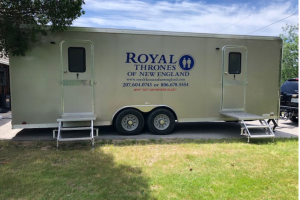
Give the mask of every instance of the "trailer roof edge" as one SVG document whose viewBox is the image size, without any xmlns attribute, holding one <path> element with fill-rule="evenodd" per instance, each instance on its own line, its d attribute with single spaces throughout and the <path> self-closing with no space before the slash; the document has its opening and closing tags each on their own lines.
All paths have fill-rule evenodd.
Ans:
<svg viewBox="0 0 300 200">
<path fill-rule="evenodd" d="M 112 33 L 123 33 L 132 34 L 153 35 L 158 35 L 179 36 L 200 37 L 207 37 L 222 38 L 226 38 L 247 39 L 268 40 L 281 40 L 281 38 L 277 36 L 259 36 L 241 35 L 221 34 L 206 33 L 202 33 L 182 32 L 160 31 L 146 30 L 140 30 L 120 29 L 101 28 L 85 27 L 68 27 L 67 31 L 91 32 Z"/>
</svg>

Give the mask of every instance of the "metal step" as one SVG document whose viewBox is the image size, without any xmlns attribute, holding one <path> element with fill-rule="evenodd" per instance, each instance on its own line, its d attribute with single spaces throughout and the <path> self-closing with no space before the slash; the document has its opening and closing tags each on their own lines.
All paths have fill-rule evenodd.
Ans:
<svg viewBox="0 0 300 200">
<path fill-rule="evenodd" d="M 91 127 L 68 127 L 66 128 L 61 128 L 61 130 L 91 130 Z"/>
<path fill-rule="evenodd" d="M 253 126 L 247 126 L 248 129 L 259 128 L 269 128 L 269 126 L 267 125 L 255 125 Z"/>
<path fill-rule="evenodd" d="M 96 130 L 96 134 L 98 135 L 98 129 L 95 129 L 93 126 L 93 121 L 96 120 L 96 115 L 93 113 L 85 113 L 83 112 L 79 113 L 64 113 L 61 118 L 57 119 L 57 120 L 59 123 L 58 129 L 57 130 L 53 130 L 53 137 L 55 137 L 55 131 L 57 131 L 58 132 L 57 137 L 57 149 L 59 141 L 70 141 L 87 140 L 91 140 L 92 142 L 92 146 L 94 146 L 94 135 L 93 130 Z M 90 137 L 86 137 L 72 138 L 73 137 L 67 138 L 62 138 L 61 136 L 61 132 L 64 131 L 69 131 L 72 130 L 91 130 L 90 135 Z M 74 122 L 76 121 L 80 121 L 84 122 L 85 121 L 90 121 L 90 125 L 88 128 L 87 126 L 83 127 L 63 127 L 63 123 L 66 122 Z"/>
<path fill-rule="evenodd" d="M 53 138 L 57 138 L 55 136 L 55 132 L 58 132 L 58 129 L 53 129 Z M 93 131 L 96 131 L 96 136 L 98 136 L 98 128 L 93 128 Z M 86 130 L 90 130 L 90 126 L 89 128 Z M 62 129 L 62 128 L 61 127 L 61 129 Z M 73 130 L 73 129 L 72 128 L 72 130 Z"/>
<path fill-rule="evenodd" d="M 58 141 L 72 141 L 87 140 L 91 140 L 94 138 L 90 137 L 86 137 L 82 138 L 59 138 Z"/>
<path fill-rule="evenodd" d="M 275 136 L 275 135 L 272 129 L 268 123 L 263 119 L 258 119 L 261 125 L 250 125 L 250 126 L 246 124 L 244 120 L 242 120 L 240 121 L 241 125 L 241 135 L 243 135 L 247 137 L 249 143 L 250 138 L 274 138 Z M 253 135 L 251 134 L 249 129 L 257 129 L 260 128 L 264 130 L 265 135 Z"/>
<path fill-rule="evenodd" d="M 275 137 L 275 135 L 251 135 L 250 138 L 270 138 Z"/>
</svg>

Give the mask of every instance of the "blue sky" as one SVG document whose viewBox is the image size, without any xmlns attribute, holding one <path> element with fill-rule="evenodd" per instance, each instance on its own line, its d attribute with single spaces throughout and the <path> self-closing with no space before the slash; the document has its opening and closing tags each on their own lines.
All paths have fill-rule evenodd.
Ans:
<svg viewBox="0 0 300 200">
<path fill-rule="evenodd" d="M 262 0 L 258 1 L 252 0 L 209 0 L 205 1 L 187 0 L 158 0 L 154 1 L 136 0 L 85 0 L 84 10 L 86 14 L 74 21 L 73 26 L 107 28 L 127 29 L 150 30 L 187 32 L 210 33 L 228 34 L 251 35 L 278 36 L 282 31 L 282 27 L 286 24 L 291 24 L 296 25 L 298 22 L 298 14 L 288 17 L 298 12 L 298 0 Z M 281 21 L 263 29 L 262 28 L 280 20 Z"/>
</svg>

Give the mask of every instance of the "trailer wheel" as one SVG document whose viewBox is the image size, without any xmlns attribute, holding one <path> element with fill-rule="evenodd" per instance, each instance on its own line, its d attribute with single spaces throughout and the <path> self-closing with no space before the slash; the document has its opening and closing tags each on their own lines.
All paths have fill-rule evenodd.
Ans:
<svg viewBox="0 0 300 200">
<path fill-rule="evenodd" d="M 158 109 L 153 111 L 148 115 L 147 120 L 147 126 L 152 133 L 155 134 L 161 135 L 168 134 L 172 131 L 175 125 L 175 118 L 173 114 L 173 113 L 166 109 Z"/>
<path fill-rule="evenodd" d="M 125 135 L 136 135 L 140 133 L 144 126 L 144 118 L 142 114 L 138 111 L 133 109 L 128 109 L 121 111 L 117 116 L 115 122 L 115 126 L 118 132 Z"/>
</svg>

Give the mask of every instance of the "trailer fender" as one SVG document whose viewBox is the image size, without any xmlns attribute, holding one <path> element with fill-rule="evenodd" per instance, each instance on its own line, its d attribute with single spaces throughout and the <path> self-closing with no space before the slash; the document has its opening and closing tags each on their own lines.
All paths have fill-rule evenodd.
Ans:
<svg viewBox="0 0 300 200">
<path fill-rule="evenodd" d="M 121 108 L 114 113 L 112 117 L 112 122 L 114 122 L 115 118 L 119 112 L 120 113 L 122 110 L 126 109 L 133 108 L 138 110 L 143 113 L 143 114 L 148 113 L 157 108 L 165 108 L 171 111 L 173 114 L 175 118 L 176 121 L 177 119 L 177 115 L 173 108 L 169 107 L 171 106 L 163 105 L 132 105 L 130 106 L 125 106 Z"/>
</svg>

